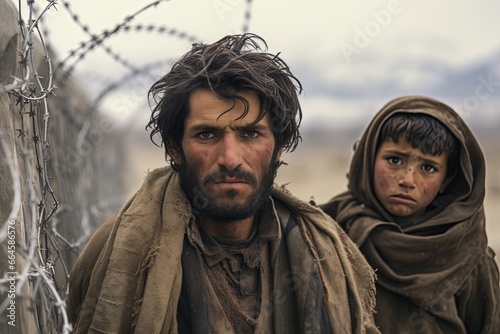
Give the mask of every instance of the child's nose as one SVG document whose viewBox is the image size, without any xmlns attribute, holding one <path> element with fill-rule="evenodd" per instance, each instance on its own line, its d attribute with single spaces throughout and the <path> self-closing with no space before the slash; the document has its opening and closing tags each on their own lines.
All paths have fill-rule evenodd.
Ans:
<svg viewBox="0 0 500 334">
<path fill-rule="evenodd" d="M 414 168 L 412 167 L 408 167 L 402 172 L 398 181 L 398 184 L 403 187 L 408 188 L 414 188 L 415 186 Z"/>
</svg>

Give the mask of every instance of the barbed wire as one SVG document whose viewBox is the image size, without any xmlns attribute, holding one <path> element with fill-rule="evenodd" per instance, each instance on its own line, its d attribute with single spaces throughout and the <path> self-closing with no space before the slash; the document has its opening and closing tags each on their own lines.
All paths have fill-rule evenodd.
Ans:
<svg viewBox="0 0 500 334">
<path fill-rule="evenodd" d="M 39 23 L 42 17 L 55 5 L 55 1 L 49 0 L 43 10 L 35 18 L 34 14 L 33 1 L 28 2 L 28 19 L 24 21 L 21 3 L 19 3 L 18 20 L 21 39 L 21 45 L 19 49 L 19 75 L 14 76 L 11 84 L 2 87 L 2 93 L 9 93 L 14 98 L 19 110 L 21 128 L 12 148 L 19 153 L 24 164 L 25 189 L 20 188 L 21 175 L 16 169 L 16 157 L 12 155 L 4 135 L 0 136 L 5 163 L 9 166 L 10 175 L 14 192 L 14 204 L 7 221 L 1 227 L 0 242 L 5 242 L 7 238 L 4 230 L 7 226 L 9 250 L 15 250 L 9 264 L 10 272 L 8 278 L 6 272 L 0 282 L 1 291 L 9 291 L 8 284 L 15 282 L 15 297 L 22 298 L 28 303 L 30 309 L 35 310 L 40 307 L 48 311 L 46 317 L 36 317 L 33 311 L 33 323 L 38 322 L 38 328 L 62 328 L 62 333 L 69 333 L 71 329 L 65 310 L 65 304 L 59 293 L 52 273 L 46 270 L 53 267 L 51 248 L 48 244 L 51 237 L 47 230 L 51 218 L 58 207 L 58 200 L 52 188 L 49 172 L 49 120 L 51 115 L 48 106 L 48 99 L 56 88 L 53 82 L 52 62 L 46 47 L 43 34 L 39 31 Z M 6 298 L 0 305 L 2 313 L 15 298 Z M 43 76 L 38 72 L 40 59 L 48 72 Z M 42 44 L 39 49 L 35 50 L 35 42 Z M 47 298 L 51 303 L 39 303 Z M 30 128 L 25 128 L 25 123 L 30 123 Z M 42 286 L 42 289 L 32 289 L 36 286 Z M 26 195 L 23 202 L 23 189 Z M 15 239 L 17 230 L 19 240 Z M 29 122 L 23 121 L 27 117 Z M 15 228 L 10 231 L 8 227 Z M 25 231 L 24 236 L 20 231 Z"/>
<path fill-rule="evenodd" d="M 169 0 L 158 0 L 143 7 L 127 17 L 111 29 L 95 35 L 65 0 L 60 1 L 73 20 L 89 37 L 88 41 L 83 41 L 58 64 L 52 59 L 45 25 L 49 23 L 46 14 L 56 8 L 57 0 L 48 0 L 43 7 L 31 0 L 27 2 L 27 13 L 23 12 L 23 3 L 19 0 L 17 17 L 20 33 L 16 72 L 9 83 L 0 82 L 0 96 L 10 95 L 12 109 L 18 112 L 13 116 L 13 134 L 0 129 L 0 160 L 6 165 L 9 175 L 3 178 L 11 181 L 12 200 L 6 222 L 0 222 L 0 244 L 9 240 L 9 225 L 15 225 L 19 234 L 15 242 L 16 257 L 15 298 L 26 304 L 26 314 L 31 314 L 30 320 L 19 319 L 34 324 L 30 329 L 41 333 L 70 333 L 72 329 L 66 310 L 69 274 L 77 255 L 95 229 L 94 221 L 102 222 L 108 208 L 115 208 L 123 202 L 123 198 L 115 196 L 89 198 L 96 194 L 89 180 L 99 173 L 89 156 L 97 145 L 104 145 L 103 138 L 110 130 L 96 128 L 96 113 L 102 101 L 111 93 L 142 76 L 152 80 L 154 71 L 175 60 L 168 59 L 139 66 L 126 59 L 118 52 L 103 42 L 121 33 L 142 33 L 165 35 L 192 43 L 200 41 L 196 35 L 175 28 L 150 24 L 131 24 L 132 20 L 145 11 Z M 67 103 L 70 75 L 84 58 L 99 46 L 114 61 L 127 69 L 128 73 L 117 80 L 110 81 L 84 109 L 83 115 L 71 111 Z M 6 273 L 2 273 L 0 280 L 0 294 L 7 292 L 12 278 Z M 251 17 L 251 0 L 247 0 L 243 31 L 248 32 Z M 0 300 L 0 313 L 4 314 L 11 299 Z M 64 133 L 55 134 L 56 130 Z"/>
<path fill-rule="evenodd" d="M 252 0 L 247 0 L 246 5 L 245 13 L 244 17 L 244 21 L 242 29 L 243 34 L 244 33 L 249 32 L 250 22 L 251 22 L 252 8 Z"/>
<path fill-rule="evenodd" d="M 101 91 L 93 101 L 91 110 L 96 110 L 100 104 L 109 94 L 125 85 L 133 80 L 137 80 L 139 76 L 150 76 L 152 80 L 150 71 L 159 68 L 163 68 L 167 64 L 173 63 L 174 59 L 168 59 L 148 64 L 131 72 L 116 80 L 104 87 Z"/>
<path fill-rule="evenodd" d="M 134 13 L 126 17 L 124 21 L 118 24 L 112 29 L 104 31 L 98 35 L 92 34 L 87 26 L 82 23 L 78 15 L 72 12 L 69 3 L 63 1 L 65 7 L 72 15 L 73 21 L 87 34 L 92 38 L 89 41 L 81 43 L 78 49 L 70 51 L 67 57 L 58 65 L 57 70 L 61 68 L 65 68 L 64 74 L 68 75 L 72 73 L 77 65 L 84 59 L 87 54 L 93 50 L 97 46 L 102 45 L 103 41 L 118 33 L 134 19 L 139 15 L 149 9 L 157 6 L 162 2 L 171 1 L 169 0 L 158 0 L 145 6 Z M 133 70 L 132 66 L 120 56 L 112 51 L 110 47 L 104 47 L 105 51 L 113 57 L 115 61 L 128 68 Z M 66 68 L 66 63 L 75 57 L 76 59 L 71 65 Z"/>
<path fill-rule="evenodd" d="M 111 56 L 113 60 L 120 64 L 129 70 L 134 71 L 138 70 L 135 66 L 131 65 L 129 61 L 125 60 L 117 53 L 110 48 L 102 44 L 103 41 L 111 36 L 107 30 L 98 35 L 93 35 L 91 39 L 80 43 L 79 47 L 70 51 L 68 55 L 58 66 L 58 68 L 64 68 L 64 73 L 70 74 L 74 71 L 76 67 L 91 51 L 95 50 L 95 46 L 100 45 L 105 52 Z M 123 32 L 153 33 L 169 35 L 176 38 L 189 41 L 191 43 L 193 43 L 200 40 L 195 36 L 173 28 L 169 28 L 164 26 L 146 25 L 136 24 L 138 25 L 125 25 L 119 29 L 116 33 Z M 76 58 L 70 66 L 66 66 L 66 63 L 72 60 L 74 58 Z"/>
</svg>

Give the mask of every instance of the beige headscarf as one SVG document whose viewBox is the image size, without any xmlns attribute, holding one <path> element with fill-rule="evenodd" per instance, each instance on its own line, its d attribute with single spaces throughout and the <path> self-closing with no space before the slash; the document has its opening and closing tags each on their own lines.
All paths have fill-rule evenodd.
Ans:
<svg viewBox="0 0 500 334">
<path fill-rule="evenodd" d="M 456 112 L 446 105 L 431 98 L 416 96 L 397 98 L 385 105 L 370 123 L 357 144 L 352 159 L 349 174 L 348 191 L 335 197 L 321 207 L 338 221 L 350 237 L 361 249 L 368 261 L 376 271 L 379 285 L 392 292 L 408 298 L 420 307 L 427 309 L 432 308 L 437 296 L 446 292 L 450 297 L 463 285 L 469 275 L 485 254 L 487 242 L 483 204 L 485 193 L 485 161 L 479 145 L 469 128 Z M 372 186 L 373 171 L 379 133 L 384 122 L 395 113 L 417 113 L 429 115 L 437 119 L 449 129 L 461 144 L 458 173 L 443 194 L 438 195 L 426 213 L 411 220 L 396 219 L 387 212 L 377 199 Z"/>
</svg>

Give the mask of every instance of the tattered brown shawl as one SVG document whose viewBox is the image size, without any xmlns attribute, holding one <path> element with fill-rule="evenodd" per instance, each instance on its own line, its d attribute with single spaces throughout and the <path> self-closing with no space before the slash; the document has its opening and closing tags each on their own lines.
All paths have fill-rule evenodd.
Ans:
<svg viewBox="0 0 500 334">
<path fill-rule="evenodd" d="M 454 333 L 469 331 L 487 333 L 500 330 L 500 320 L 498 284 L 498 270 L 492 250 L 488 249 L 483 204 L 485 193 L 485 161 L 478 142 L 462 119 L 449 107 L 433 99 L 415 96 L 396 99 L 386 105 L 373 119 L 357 144 L 350 164 L 348 191 L 335 197 L 321 207 L 343 227 L 351 239 L 358 245 L 377 274 L 377 324 L 383 333 L 406 329 L 415 331 L 420 328 L 434 332 L 447 332 L 442 328 L 452 328 Z M 435 117 L 451 131 L 461 144 L 458 172 L 452 183 L 431 205 L 429 210 L 421 216 L 409 220 L 393 218 L 377 200 L 372 187 L 372 176 L 379 134 L 382 124 L 395 113 L 420 113 Z M 471 296 L 466 307 L 453 306 L 453 296 L 459 300 Z M 455 324 L 450 327 L 438 325 L 446 322 Z M 480 315 L 469 316 L 468 312 L 476 312 Z M 425 310 L 427 319 L 419 309 Z"/>
<path fill-rule="evenodd" d="M 72 271 L 70 282 L 69 315 L 76 324 L 75 333 L 138 333 L 142 334 L 177 333 L 176 315 L 182 279 L 181 255 L 187 222 L 193 218 L 189 204 L 181 189 L 178 174 L 167 167 L 149 173 L 142 187 L 126 205 L 103 226 L 105 233 L 96 233 L 83 252 Z M 372 313 L 375 301 L 373 272 L 357 248 L 337 225 L 319 209 L 297 199 L 281 189 L 273 188 L 272 196 L 298 216 L 298 226 L 309 249 L 289 249 L 290 267 L 294 267 L 293 260 L 311 252 L 317 262 L 323 285 L 325 308 L 330 321 L 332 333 L 355 333 L 378 332 L 373 325 Z M 296 294 L 308 287 L 298 284 Z M 105 244 L 101 251 L 94 246 Z M 99 258 L 95 263 L 90 263 L 94 258 Z"/>
</svg>

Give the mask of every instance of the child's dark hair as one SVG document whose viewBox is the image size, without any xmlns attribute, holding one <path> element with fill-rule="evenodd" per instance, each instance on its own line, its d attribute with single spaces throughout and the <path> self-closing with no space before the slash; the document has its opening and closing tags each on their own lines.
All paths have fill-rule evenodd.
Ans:
<svg viewBox="0 0 500 334">
<path fill-rule="evenodd" d="M 439 155 L 444 152 L 448 153 L 448 176 L 453 175 L 458 158 L 459 150 L 459 145 L 457 140 L 450 130 L 439 121 L 433 117 L 425 114 L 415 113 L 396 113 L 384 122 L 380 132 L 377 146 L 379 147 L 384 141 L 390 138 L 396 143 L 402 134 L 414 148 L 419 148 L 424 154 Z"/>
</svg>

